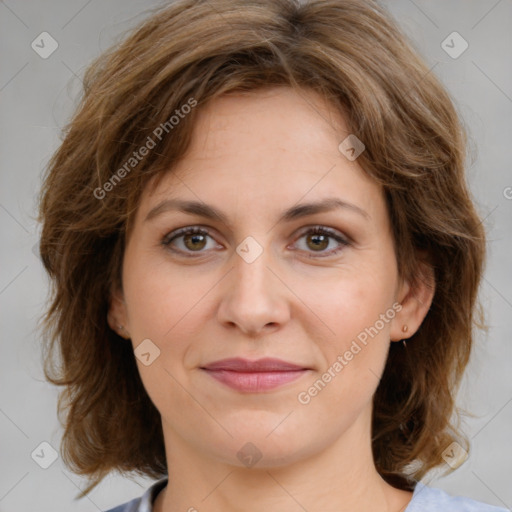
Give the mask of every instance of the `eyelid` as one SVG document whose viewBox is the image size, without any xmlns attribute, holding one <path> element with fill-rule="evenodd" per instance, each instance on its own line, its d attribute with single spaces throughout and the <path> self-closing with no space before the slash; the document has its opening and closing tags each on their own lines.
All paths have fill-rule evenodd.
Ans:
<svg viewBox="0 0 512 512">
<path fill-rule="evenodd" d="M 216 241 L 215 237 L 212 234 L 213 228 L 207 227 L 200 225 L 190 225 L 175 229 L 165 235 L 164 236 L 161 241 L 161 244 L 167 247 L 170 247 L 170 242 L 174 240 L 182 237 L 189 234 L 198 234 L 206 236 Z M 186 254 L 193 254 L 193 251 L 190 251 Z M 184 251 L 178 250 L 174 252 L 182 252 Z M 201 251 L 196 254 L 201 254 Z"/>
<path fill-rule="evenodd" d="M 349 236 L 336 229 L 320 224 L 304 226 L 294 238 L 292 245 L 303 237 L 308 234 L 317 234 L 326 236 L 340 244 L 340 247 L 326 251 L 317 251 L 318 256 L 314 256 L 316 251 L 307 252 L 309 257 L 318 259 L 327 258 L 336 254 L 346 247 L 352 245 L 353 241 Z M 197 251 L 194 255 L 194 251 L 184 251 L 172 248 L 170 243 L 174 240 L 190 234 L 199 234 L 210 238 L 216 241 L 215 237 L 212 234 L 213 228 L 200 225 L 189 225 L 174 230 L 166 234 L 161 241 L 161 244 L 174 253 L 182 254 L 186 257 L 196 258 L 208 253 L 210 251 Z"/>
<path fill-rule="evenodd" d="M 322 232 L 331 236 L 334 238 L 339 238 L 348 244 L 352 242 L 350 237 L 339 230 L 334 228 L 332 228 L 322 224 L 315 224 L 309 225 L 301 229 L 297 238 L 301 237 L 308 233 L 317 231 Z"/>
<path fill-rule="evenodd" d="M 332 256 L 336 255 L 346 247 L 352 245 L 352 239 L 338 230 L 321 224 L 307 226 L 302 229 L 299 234 L 295 237 L 294 244 L 303 237 L 308 234 L 317 234 L 326 236 L 331 239 L 335 240 L 340 246 L 337 248 L 326 251 L 319 251 L 317 256 L 314 255 L 315 251 L 307 252 L 307 257 L 314 259 L 326 259 Z"/>
</svg>

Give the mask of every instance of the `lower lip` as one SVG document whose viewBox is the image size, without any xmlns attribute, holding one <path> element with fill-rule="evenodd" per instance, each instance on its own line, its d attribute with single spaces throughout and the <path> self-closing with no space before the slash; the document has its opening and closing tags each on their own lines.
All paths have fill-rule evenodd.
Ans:
<svg viewBox="0 0 512 512">
<path fill-rule="evenodd" d="M 251 392 L 259 392 L 276 388 L 288 383 L 296 380 L 308 372 L 308 370 L 286 371 L 258 372 L 239 372 L 227 370 L 212 370 L 204 369 L 208 374 L 217 380 L 238 391 Z"/>
</svg>

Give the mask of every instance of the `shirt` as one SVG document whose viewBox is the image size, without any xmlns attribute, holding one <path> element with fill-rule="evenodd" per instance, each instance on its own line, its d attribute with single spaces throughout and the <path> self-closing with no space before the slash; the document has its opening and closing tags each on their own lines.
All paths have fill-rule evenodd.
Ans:
<svg viewBox="0 0 512 512">
<path fill-rule="evenodd" d="M 440 489 L 430 487 L 418 482 L 414 490 L 412 498 L 404 512 L 511 512 L 506 509 L 489 505 L 466 497 L 456 497 L 451 495 Z M 105 512 L 152 512 L 154 500 L 159 492 L 166 486 L 168 480 L 167 477 L 156 482 L 141 496 Z"/>
</svg>

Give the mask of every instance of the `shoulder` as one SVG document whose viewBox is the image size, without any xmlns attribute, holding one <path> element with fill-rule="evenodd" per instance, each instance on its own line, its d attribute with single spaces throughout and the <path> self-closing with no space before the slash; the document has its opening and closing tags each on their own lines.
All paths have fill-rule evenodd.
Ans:
<svg viewBox="0 0 512 512">
<path fill-rule="evenodd" d="M 154 500 L 161 489 L 162 490 L 166 485 L 168 480 L 167 477 L 156 482 L 150 487 L 146 491 L 141 497 L 134 498 L 132 500 L 108 510 L 104 512 L 152 512 Z"/>
<path fill-rule="evenodd" d="M 509 512 L 506 509 L 490 505 L 465 497 L 451 495 L 441 489 L 429 487 L 421 483 L 417 483 L 412 499 L 405 511 L 406 512 L 428 512 L 433 511 L 468 512 Z"/>
<path fill-rule="evenodd" d="M 136 498 L 132 500 L 121 505 L 115 507 L 104 512 L 139 512 L 140 508 L 141 498 Z"/>
</svg>

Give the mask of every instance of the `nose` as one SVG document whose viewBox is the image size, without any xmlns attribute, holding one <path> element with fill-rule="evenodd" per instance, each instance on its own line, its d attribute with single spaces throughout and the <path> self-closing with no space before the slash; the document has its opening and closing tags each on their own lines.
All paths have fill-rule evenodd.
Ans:
<svg viewBox="0 0 512 512">
<path fill-rule="evenodd" d="M 289 290 L 278 276 L 276 265 L 273 265 L 269 250 L 264 250 L 262 254 L 255 260 L 249 263 L 234 251 L 233 260 L 234 267 L 222 282 L 221 299 L 218 311 L 218 319 L 223 325 L 232 329 L 237 328 L 245 334 L 256 336 L 277 330 L 289 320 L 290 316 Z"/>
</svg>

